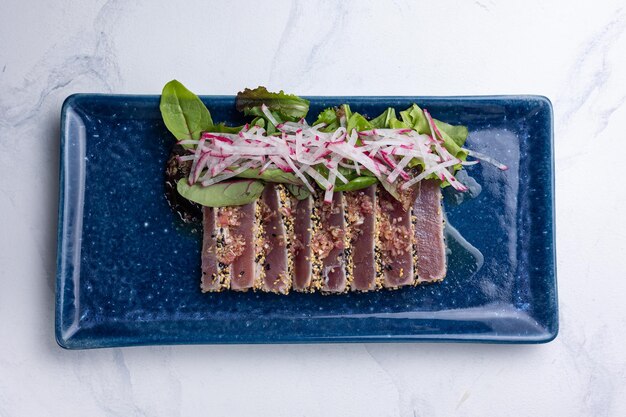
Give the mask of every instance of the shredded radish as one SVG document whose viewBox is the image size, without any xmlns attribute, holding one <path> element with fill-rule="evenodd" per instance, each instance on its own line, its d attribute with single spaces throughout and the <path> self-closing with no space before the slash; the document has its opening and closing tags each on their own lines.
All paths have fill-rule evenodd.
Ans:
<svg viewBox="0 0 626 417">
<path fill-rule="evenodd" d="M 186 155 L 184 156 L 178 156 L 178 161 L 181 162 L 192 161 L 195 159 L 195 155 Z"/>
<path fill-rule="evenodd" d="M 264 114 L 267 118 L 274 126 L 278 126 L 278 122 L 277 121 L 271 113 L 268 108 L 264 103 L 261 107 L 261 109 Z"/>
<path fill-rule="evenodd" d="M 246 170 L 251 168 L 254 162 L 247 162 L 237 169 L 228 173 L 218 176 L 202 181 L 202 186 L 208 186 L 236 176 Z"/>
<path fill-rule="evenodd" d="M 203 137 L 199 142 L 195 152 L 194 157 L 190 171 L 190 175 L 188 180 L 190 185 L 193 185 L 194 181 L 194 175 L 199 158 L 200 159 L 205 141 Z"/>
<path fill-rule="evenodd" d="M 495 166 L 501 170 L 507 170 L 508 166 L 505 165 L 492 158 L 487 155 L 475 151 L 467 150 L 468 154 L 469 155 L 479 160 L 482 160 L 491 164 Z"/>
<path fill-rule="evenodd" d="M 264 104 L 261 109 L 266 118 L 276 126 L 277 132 L 270 136 L 262 127 L 246 125 L 239 133 L 203 133 L 199 140 L 182 140 L 179 144 L 192 146 L 187 155 L 177 157 L 181 161 L 192 161 L 188 183 L 201 182 L 205 187 L 236 176 L 247 169 L 258 169 L 261 173 L 269 169 L 278 169 L 295 175 L 310 191 L 315 191 L 310 178 L 317 182 L 324 191 L 324 201 L 331 202 L 336 182 L 349 183 L 348 178 L 340 171 L 345 168 L 353 170 L 359 175 L 365 170 L 370 172 L 380 180 L 392 184 L 400 178 L 402 182 L 401 188 L 405 189 L 424 179 L 434 176 L 448 182 L 457 190 L 463 191 L 467 188 L 453 176 L 454 167 L 460 165 L 472 165 L 484 160 L 504 170 L 506 166 L 486 155 L 474 151 L 464 150 L 477 160 L 465 161 L 455 157 L 445 148 L 442 134 L 428 111 L 424 110 L 431 134 L 420 134 L 411 129 L 377 129 L 347 132 L 345 116 L 340 121 L 341 127 L 331 132 L 322 132 L 323 124 L 309 126 L 303 118 L 296 123 L 290 122 L 279 123 Z M 323 176 L 317 168 L 327 167 L 328 174 Z M 422 168 L 419 172 L 409 167 L 415 166 L 414 161 Z"/>
<path fill-rule="evenodd" d="M 442 163 L 438 165 L 427 169 L 423 171 L 417 176 L 410 180 L 406 182 L 402 185 L 402 188 L 405 189 L 426 178 L 430 175 L 434 173 L 438 173 L 442 174 L 444 171 L 448 172 L 444 169 L 454 165 L 460 162 L 457 160 L 447 161 Z"/>
</svg>

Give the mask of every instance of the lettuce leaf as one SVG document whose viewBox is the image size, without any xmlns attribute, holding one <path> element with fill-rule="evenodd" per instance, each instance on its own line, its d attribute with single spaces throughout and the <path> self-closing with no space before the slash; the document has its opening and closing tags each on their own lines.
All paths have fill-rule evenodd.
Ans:
<svg viewBox="0 0 626 417">
<path fill-rule="evenodd" d="M 461 148 L 464 144 L 468 135 L 468 130 L 466 126 L 458 125 L 454 126 L 436 119 L 433 119 L 435 124 L 442 134 L 446 134 L 452 140 Z"/>
<path fill-rule="evenodd" d="M 354 128 L 358 131 L 362 131 L 369 130 L 373 129 L 373 125 L 365 117 L 358 113 L 352 113 L 347 122 L 347 132 L 350 133 Z"/>
<path fill-rule="evenodd" d="M 375 118 L 369 121 L 373 128 L 390 128 L 390 122 L 392 119 L 396 119 L 396 114 L 394 108 L 389 107 L 389 108 L 385 110 L 382 114 Z"/>
<path fill-rule="evenodd" d="M 349 105 L 348 104 L 344 104 L 340 106 L 339 107 L 336 113 L 339 120 L 342 118 L 340 117 L 345 117 L 346 121 L 351 117 L 353 113 Z"/>
<path fill-rule="evenodd" d="M 371 130 L 374 126 L 364 116 L 359 113 L 352 111 L 349 105 L 344 104 L 337 108 L 328 108 L 322 111 L 313 125 L 323 123 L 327 125 L 319 130 L 326 132 L 335 130 L 341 126 L 340 119 L 345 116 L 347 132 L 351 132 L 354 128 L 358 131 Z"/>
<path fill-rule="evenodd" d="M 321 129 L 323 131 L 327 131 L 336 130 L 339 126 L 339 121 L 337 117 L 337 110 L 334 108 L 327 108 L 321 112 L 318 116 L 317 120 L 313 124 L 313 126 L 323 123 L 327 126 Z"/>
<path fill-rule="evenodd" d="M 454 156 L 462 160 L 466 160 L 467 152 L 461 149 L 468 135 L 468 129 L 464 126 L 455 126 L 433 119 L 436 126 L 439 130 L 443 139 L 445 148 Z M 431 133 L 428 121 L 422 109 L 414 103 L 410 108 L 399 113 L 405 125 L 421 134 L 429 134 Z M 394 128 L 400 127 L 396 123 Z"/>
<path fill-rule="evenodd" d="M 400 114 L 402 121 L 406 123 L 408 127 L 409 127 L 416 131 L 420 134 L 425 134 L 430 133 L 430 129 L 428 123 L 428 121 L 423 111 L 420 107 L 415 104 L 414 103 L 411 107 L 404 111 L 401 111 Z"/>
<path fill-rule="evenodd" d="M 309 108 L 309 101 L 294 95 L 284 93 L 282 90 L 278 93 L 270 92 L 264 87 L 261 86 L 254 89 L 246 89 L 236 95 L 236 107 L 238 111 L 242 111 L 246 116 L 250 116 L 264 117 L 261 107 L 264 103 L 273 115 L 279 122 L 290 121 L 297 121 L 307 115 Z"/>
</svg>

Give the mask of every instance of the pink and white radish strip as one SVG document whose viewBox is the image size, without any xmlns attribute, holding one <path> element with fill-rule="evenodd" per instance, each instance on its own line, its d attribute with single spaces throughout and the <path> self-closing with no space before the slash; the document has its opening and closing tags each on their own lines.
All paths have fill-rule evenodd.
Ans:
<svg viewBox="0 0 626 417">
<path fill-rule="evenodd" d="M 492 158 L 489 156 L 476 151 L 470 150 L 466 150 L 469 156 L 471 156 L 477 159 L 482 160 L 491 164 L 495 166 L 501 170 L 507 170 L 508 166 L 505 165 Z"/>
</svg>

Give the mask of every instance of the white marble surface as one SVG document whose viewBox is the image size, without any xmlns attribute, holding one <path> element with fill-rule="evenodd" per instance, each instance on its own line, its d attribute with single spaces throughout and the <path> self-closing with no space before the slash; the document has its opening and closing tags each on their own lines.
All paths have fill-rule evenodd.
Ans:
<svg viewBox="0 0 626 417">
<path fill-rule="evenodd" d="M 207 415 L 250 416 L 614 416 L 626 416 L 626 254 L 624 250 L 626 190 L 623 181 L 626 107 L 626 11 L 622 0 L 586 2 L 499 2 L 494 0 L 422 2 L 404 0 L 357 2 L 240 2 L 237 6 L 208 1 L 68 1 L 4 0 L 0 1 L 0 378 L 0 416 L 184 416 Z M 195 91 L 207 94 L 231 94 L 241 88 L 261 84 L 301 94 L 447 95 L 529 93 L 548 95 L 554 103 L 556 131 L 558 261 L 561 331 L 554 343 L 536 346 L 457 345 L 453 344 L 153 347 L 64 352 L 53 338 L 53 314 L 60 103 L 69 93 L 81 92 L 158 93 L 164 83 L 175 76 Z"/>
</svg>

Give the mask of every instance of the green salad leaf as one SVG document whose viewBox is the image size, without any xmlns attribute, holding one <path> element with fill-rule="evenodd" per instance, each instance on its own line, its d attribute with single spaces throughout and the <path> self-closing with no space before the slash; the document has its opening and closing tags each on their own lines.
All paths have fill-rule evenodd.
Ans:
<svg viewBox="0 0 626 417">
<path fill-rule="evenodd" d="M 337 108 L 336 115 L 338 119 L 341 119 L 341 117 L 345 117 L 346 121 L 347 120 L 351 117 L 353 113 L 351 110 L 350 106 L 347 104 L 343 104 Z"/>
<path fill-rule="evenodd" d="M 366 188 L 377 183 L 378 179 L 372 176 L 360 176 L 350 180 L 347 184 L 339 182 L 335 185 L 334 191 L 354 191 Z"/>
<path fill-rule="evenodd" d="M 178 140 L 191 139 L 199 139 L 203 131 L 207 131 L 214 125 L 209 111 L 199 98 L 185 87 L 178 80 L 173 80 L 164 85 L 160 103 L 160 109 L 164 123 L 168 129 Z"/>
<path fill-rule="evenodd" d="M 228 126 L 224 123 L 223 122 L 212 126 L 207 129 L 207 131 L 211 132 L 220 133 L 236 133 L 240 132 L 243 127 L 244 126 Z"/>
<path fill-rule="evenodd" d="M 303 185 L 302 180 L 292 173 L 283 171 L 283 170 L 277 168 L 267 169 L 261 173 L 259 168 L 255 168 L 253 169 L 249 169 L 237 175 L 237 177 L 243 178 L 258 179 L 263 180 L 267 182 L 278 183 L 290 184 L 297 185 Z"/>
<path fill-rule="evenodd" d="M 466 126 L 458 125 L 451 125 L 447 123 L 434 119 L 433 120 L 435 124 L 442 134 L 446 135 L 460 147 L 464 145 L 468 135 L 468 130 Z"/>
<path fill-rule="evenodd" d="M 327 126 L 320 130 L 324 131 L 329 131 L 336 130 L 339 126 L 339 121 L 337 117 L 336 108 L 327 108 L 322 111 L 319 115 L 317 119 L 313 124 L 314 126 L 323 123 Z"/>
<path fill-rule="evenodd" d="M 390 120 L 396 119 L 396 114 L 394 108 L 389 107 L 389 108 L 385 110 L 382 114 L 375 118 L 369 121 L 373 128 L 390 128 Z"/>
<path fill-rule="evenodd" d="M 214 207 L 237 206 L 248 204 L 253 202 L 261 196 L 265 185 L 262 181 L 250 179 L 232 180 L 222 182 L 205 187 L 200 184 L 189 185 L 187 179 L 183 178 L 177 184 L 177 190 L 180 195 L 189 200 L 205 206 Z"/>
<path fill-rule="evenodd" d="M 358 113 L 352 113 L 349 119 L 347 119 L 347 124 L 346 128 L 348 133 L 352 132 L 353 128 L 357 130 L 357 132 L 373 129 L 374 126 L 362 115 Z"/>
<path fill-rule="evenodd" d="M 371 130 L 374 126 L 364 116 L 359 113 L 352 111 L 349 105 L 344 104 L 336 108 L 328 108 L 322 111 L 313 125 L 323 123 L 327 125 L 320 130 L 326 132 L 335 130 L 341 126 L 341 118 L 345 117 L 347 132 L 351 132 L 354 128 L 358 131 Z"/>
<path fill-rule="evenodd" d="M 396 119 L 395 112 L 392 108 L 388 108 L 385 112 L 370 121 L 371 125 L 376 128 L 391 128 L 395 129 L 408 128 L 415 130 L 418 134 L 431 134 L 429 123 L 422 109 L 418 105 L 414 104 L 406 110 L 400 112 L 400 119 Z M 436 126 L 439 130 L 444 141 L 444 145 L 449 152 L 457 158 L 464 160 L 467 156 L 467 152 L 461 149 L 468 135 L 468 129 L 464 126 L 456 126 L 434 119 L 433 120 Z M 411 167 L 419 165 L 411 163 Z"/>
<path fill-rule="evenodd" d="M 455 136 L 456 140 L 450 136 L 448 132 L 450 129 L 446 130 L 446 129 L 443 130 L 439 127 L 442 122 L 434 120 L 435 124 L 439 130 L 444 141 L 444 145 L 449 152 L 458 159 L 465 160 L 467 156 L 467 151 L 463 150 L 461 147 L 464 142 L 467 135 L 467 130 L 465 127 L 465 136 Z M 456 126 L 446 125 L 453 128 Z"/>
<path fill-rule="evenodd" d="M 421 134 L 425 134 L 430 132 L 428 121 L 423 111 L 420 107 L 414 104 L 408 109 L 400 112 L 401 119 L 411 128 Z"/>
<path fill-rule="evenodd" d="M 292 184 L 287 184 L 286 187 L 291 194 L 298 200 L 303 200 L 307 198 L 311 195 L 311 192 L 304 186 L 300 186 Z"/>
<path fill-rule="evenodd" d="M 393 184 L 388 181 L 384 179 L 380 181 L 380 182 L 384 189 L 392 196 L 397 200 L 401 202 L 400 191 L 398 186 L 398 182 L 394 183 Z"/>
<path fill-rule="evenodd" d="M 359 177 L 359 176 L 354 169 L 353 169 L 340 166 L 336 169 L 343 175 L 344 175 L 349 182 Z M 328 178 L 330 171 L 326 166 L 322 164 L 318 164 L 313 167 L 316 171 L 320 173 L 324 178 Z M 341 180 L 337 179 L 335 185 L 335 190 L 340 191 L 345 191 L 342 189 L 338 189 L 339 186 L 347 186 L 347 184 L 344 184 Z M 319 187 L 323 189 L 323 185 L 315 180 Z M 361 170 L 362 172 L 366 170 Z"/>
<path fill-rule="evenodd" d="M 296 121 L 306 116 L 309 109 L 309 101 L 294 95 L 284 93 L 282 90 L 278 93 L 270 92 L 264 87 L 258 87 L 254 89 L 246 89 L 236 95 L 236 107 L 238 111 L 242 111 L 246 115 L 264 117 L 261 107 L 264 103 L 275 117 L 279 122 L 290 121 Z"/>
</svg>

